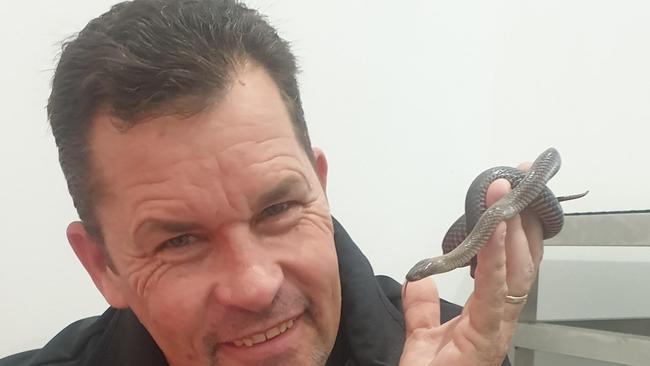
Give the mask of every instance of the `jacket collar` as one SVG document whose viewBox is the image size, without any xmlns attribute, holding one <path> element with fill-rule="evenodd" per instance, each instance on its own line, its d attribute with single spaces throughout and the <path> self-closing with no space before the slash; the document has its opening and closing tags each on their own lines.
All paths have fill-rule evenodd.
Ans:
<svg viewBox="0 0 650 366">
<path fill-rule="evenodd" d="M 397 365 L 403 348 L 405 331 L 403 316 L 397 305 L 392 303 L 378 281 L 369 262 L 338 221 L 333 218 L 335 233 L 335 242 L 339 264 L 342 294 L 342 313 L 339 334 L 328 365 L 357 365 L 370 366 Z M 390 280 L 391 289 L 399 295 L 399 284 Z M 351 363 L 341 363 L 342 359 Z"/>
</svg>

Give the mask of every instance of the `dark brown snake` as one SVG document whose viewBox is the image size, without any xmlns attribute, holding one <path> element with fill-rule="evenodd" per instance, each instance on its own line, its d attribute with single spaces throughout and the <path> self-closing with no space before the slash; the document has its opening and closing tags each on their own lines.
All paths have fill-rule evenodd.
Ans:
<svg viewBox="0 0 650 366">
<path fill-rule="evenodd" d="M 542 222 L 544 240 L 553 237 L 561 231 L 564 221 L 564 215 L 560 202 L 583 197 L 586 193 L 557 198 L 545 184 L 560 170 L 561 158 L 556 149 L 550 147 L 536 159 L 527 172 L 509 167 L 497 167 L 486 170 L 473 181 L 466 196 L 466 214 L 460 217 L 450 228 L 444 238 L 442 246 L 444 255 L 422 260 L 412 267 L 406 276 L 407 281 L 416 281 L 432 275 L 446 272 L 471 264 L 471 274 L 473 278 L 476 267 L 476 255 L 481 247 L 486 243 L 499 223 L 512 217 L 526 209 L 536 214 Z M 505 178 L 511 183 L 512 190 L 487 209 L 484 199 L 489 185 L 498 178 Z"/>
</svg>

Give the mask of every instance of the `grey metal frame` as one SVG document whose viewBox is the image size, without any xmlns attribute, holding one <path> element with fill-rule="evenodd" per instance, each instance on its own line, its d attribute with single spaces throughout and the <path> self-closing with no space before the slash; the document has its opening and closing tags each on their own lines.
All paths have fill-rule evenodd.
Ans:
<svg viewBox="0 0 650 366">
<path fill-rule="evenodd" d="M 540 321 L 537 316 L 538 294 L 538 287 L 536 282 L 531 289 L 526 306 L 522 312 L 516 333 L 513 339 L 515 366 L 535 366 L 535 351 L 541 351 L 632 366 L 650 366 L 650 336 L 613 331 L 593 329 L 579 326 Z M 650 246 L 650 211 L 630 211 L 626 212 L 614 212 L 567 214 L 563 231 L 558 236 L 544 242 L 544 246 L 620 246 L 624 247 L 643 246 Z"/>
</svg>

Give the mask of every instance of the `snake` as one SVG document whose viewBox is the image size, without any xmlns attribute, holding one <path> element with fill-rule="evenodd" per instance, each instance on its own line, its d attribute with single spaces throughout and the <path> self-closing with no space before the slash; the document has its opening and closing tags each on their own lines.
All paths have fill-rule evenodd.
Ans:
<svg viewBox="0 0 650 366">
<path fill-rule="evenodd" d="M 572 195 L 556 197 L 546 184 L 558 171 L 561 165 L 561 158 L 557 149 L 550 147 L 541 153 L 526 172 L 512 167 L 499 166 L 485 170 L 474 179 L 467 192 L 465 203 L 465 214 L 461 216 L 451 225 L 442 241 L 443 255 L 418 261 L 406 275 L 407 282 L 416 281 L 437 274 L 448 272 L 471 264 L 470 274 L 473 278 L 477 263 L 476 255 L 489 239 L 499 223 L 509 219 L 523 211 L 532 212 L 541 220 L 544 240 L 559 234 L 563 226 L 564 216 L 560 202 L 584 197 L 588 192 Z M 501 178 L 506 179 L 512 187 L 511 191 L 498 200 L 491 207 L 486 207 L 485 198 L 488 188 L 492 182 Z"/>
</svg>

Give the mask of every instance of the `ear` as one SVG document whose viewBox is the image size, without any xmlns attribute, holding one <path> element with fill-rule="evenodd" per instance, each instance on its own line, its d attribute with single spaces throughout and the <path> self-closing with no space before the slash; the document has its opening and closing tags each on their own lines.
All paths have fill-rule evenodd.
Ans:
<svg viewBox="0 0 650 366">
<path fill-rule="evenodd" d="M 324 192 L 326 192 L 328 165 L 326 158 L 322 150 L 318 148 L 313 148 L 312 150 L 314 155 L 314 159 L 316 164 L 316 172 L 321 185 Z"/>
<path fill-rule="evenodd" d="M 127 304 L 122 293 L 118 275 L 108 266 L 106 249 L 102 247 L 102 243 L 97 243 L 86 231 L 81 222 L 73 222 L 68 227 L 66 232 L 68 240 L 74 252 L 90 276 L 95 285 L 110 305 L 115 308 L 126 308 Z"/>
</svg>

